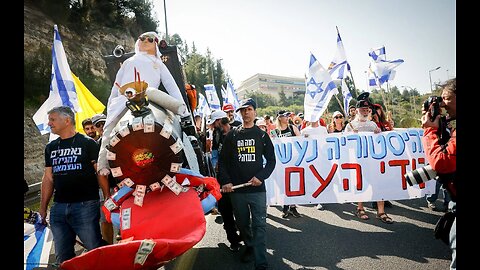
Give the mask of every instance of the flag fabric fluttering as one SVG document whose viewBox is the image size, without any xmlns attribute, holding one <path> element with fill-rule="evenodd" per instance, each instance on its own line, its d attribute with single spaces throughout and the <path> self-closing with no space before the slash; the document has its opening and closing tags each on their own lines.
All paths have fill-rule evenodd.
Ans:
<svg viewBox="0 0 480 270">
<path fill-rule="evenodd" d="M 78 103 L 77 92 L 76 93 L 74 82 L 66 56 L 57 25 L 54 25 L 54 39 L 52 49 L 52 70 L 50 90 L 48 98 L 37 111 L 33 116 L 33 119 L 37 127 L 42 135 L 46 134 L 50 132 L 50 128 L 48 125 L 48 117 L 47 112 L 51 109 L 57 106 L 69 106 L 74 112 L 78 112 L 81 110 Z"/>
<path fill-rule="evenodd" d="M 239 106 L 239 100 L 232 82 L 230 81 L 232 80 L 227 80 L 227 97 L 226 102 L 233 105 L 236 110 Z"/>
<path fill-rule="evenodd" d="M 208 103 L 207 102 L 206 98 L 200 93 L 198 93 L 198 103 L 197 107 L 194 112 L 194 115 L 199 115 L 203 118 L 208 116 L 211 115 L 211 110 Z"/>
<path fill-rule="evenodd" d="M 212 110 L 220 110 L 221 108 L 221 106 L 219 98 L 215 87 L 214 84 L 206 84 L 205 86 L 204 84 L 206 99 L 209 105 Z"/>
<path fill-rule="evenodd" d="M 335 55 L 333 59 L 328 68 L 328 70 L 333 80 L 334 79 L 338 79 L 343 80 L 347 76 L 347 72 L 351 71 L 350 70 L 350 66 L 347 60 L 342 40 L 339 33 L 338 28 L 337 29 L 337 50 Z"/>
<path fill-rule="evenodd" d="M 306 92 L 304 102 L 304 120 L 312 122 L 318 121 L 327 107 L 329 102 L 333 95 L 338 93 L 336 86 L 327 70 L 319 62 L 311 52 L 310 59 L 309 68 L 306 81 Z"/>
<path fill-rule="evenodd" d="M 57 25 L 54 25 L 54 39 L 52 49 L 52 71 L 50 89 L 49 95 L 47 99 L 32 117 L 37 127 L 42 135 L 49 133 L 51 128 L 48 125 L 48 117 L 47 112 L 57 106 L 69 106 L 75 113 L 76 131 L 83 133 L 83 128 L 81 123 L 84 119 L 104 111 L 105 107 L 86 87 L 80 80 L 80 79 L 71 72 L 66 56 Z M 51 133 L 49 140 L 55 139 L 57 135 Z"/>
<path fill-rule="evenodd" d="M 227 101 L 227 91 L 223 85 L 222 84 L 221 89 L 222 100 L 223 104 L 229 103 Z"/>
<path fill-rule="evenodd" d="M 84 134 L 82 123 L 83 120 L 92 116 L 96 114 L 102 113 L 105 109 L 105 105 L 104 105 L 93 95 L 72 71 L 72 78 L 73 76 L 76 92 L 77 92 L 79 105 L 83 109 L 75 114 L 76 126 L 76 130 Z"/>
<path fill-rule="evenodd" d="M 227 96 L 226 103 L 232 104 L 235 110 L 234 119 L 238 121 L 243 122 L 243 120 L 240 114 L 240 112 L 236 112 L 236 109 L 239 108 L 240 104 L 239 100 L 232 82 L 229 78 L 227 81 Z"/>
<path fill-rule="evenodd" d="M 370 63 L 368 69 L 367 75 L 368 81 L 368 85 L 370 89 L 380 87 L 385 83 L 394 79 L 395 73 L 394 69 L 405 61 L 401 59 L 391 60 L 386 60 L 385 47 L 383 46 L 376 49 L 372 49 L 369 53 L 370 58 Z"/>
<path fill-rule="evenodd" d="M 46 224 L 42 224 L 40 216 L 38 212 L 34 212 L 34 215 L 36 215 L 35 220 L 33 224 L 24 222 L 24 270 L 31 270 L 40 266 L 44 266 L 48 264 L 50 253 L 53 243 L 53 236 L 50 229 Z"/>
<path fill-rule="evenodd" d="M 345 113 L 348 109 L 349 103 L 352 98 L 352 96 L 345 82 L 344 81 L 347 76 L 347 72 L 350 72 L 350 66 L 347 60 L 345 51 L 341 37 L 337 27 L 337 50 L 335 55 L 333 59 L 328 68 L 328 70 L 333 80 L 334 79 L 338 79 L 342 81 L 341 85 L 342 94 L 344 98 L 343 106 Z"/>
</svg>

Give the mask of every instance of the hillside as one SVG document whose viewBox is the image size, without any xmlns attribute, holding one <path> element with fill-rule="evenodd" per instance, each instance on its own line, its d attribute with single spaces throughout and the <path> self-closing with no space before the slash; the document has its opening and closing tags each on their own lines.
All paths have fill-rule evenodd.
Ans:
<svg viewBox="0 0 480 270">
<path fill-rule="evenodd" d="M 111 85 L 107 78 L 106 66 L 103 56 L 109 55 L 117 44 L 121 44 L 128 48 L 132 49 L 134 45 L 134 36 L 126 31 L 114 30 L 104 27 L 91 25 L 88 35 L 80 35 L 66 27 L 58 24 L 60 34 L 67 58 L 72 72 L 78 75 L 82 73 L 89 73 L 94 77 L 105 81 L 100 89 L 97 84 L 88 83 L 80 77 L 83 83 L 104 103 L 109 94 Z M 41 91 L 41 99 L 37 103 L 42 102 L 48 96 L 49 90 L 51 67 L 51 53 L 53 37 L 54 20 L 40 11 L 29 1 L 24 1 L 24 70 L 32 70 L 38 74 L 42 74 L 44 82 L 37 91 Z M 38 110 L 39 106 L 24 102 L 24 176 L 28 183 L 32 184 L 41 181 L 44 166 L 43 153 L 45 145 L 48 141 L 48 135 L 41 136 L 32 119 L 33 114 Z M 24 84 L 24 93 L 29 85 Z M 81 70 L 87 67 L 87 71 Z M 25 96 L 26 100 L 30 96 Z"/>
</svg>

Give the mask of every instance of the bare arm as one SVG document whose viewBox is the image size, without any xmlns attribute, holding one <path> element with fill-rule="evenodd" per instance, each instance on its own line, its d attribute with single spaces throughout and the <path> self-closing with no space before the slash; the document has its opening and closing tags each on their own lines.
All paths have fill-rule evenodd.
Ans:
<svg viewBox="0 0 480 270">
<path fill-rule="evenodd" d="M 108 175 L 101 175 L 97 173 L 97 180 L 100 187 L 102 191 L 104 198 L 106 199 L 111 196 L 110 191 L 108 179 Z M 97 164 L 94 164 L 95 171 L 97 171 Z"/>
<path fill-rule="evenodd" d="M 41 190 L 41 202 L 39 212 L 41 216 L 43 222 L 46 223 L 46 220 L 48 205 L 50 201 L 53 194 L 54 189 L 53 178 L 53 174 L 52 167 L 45 167 L 44 172 L 42 179 Z"/>
</svg>

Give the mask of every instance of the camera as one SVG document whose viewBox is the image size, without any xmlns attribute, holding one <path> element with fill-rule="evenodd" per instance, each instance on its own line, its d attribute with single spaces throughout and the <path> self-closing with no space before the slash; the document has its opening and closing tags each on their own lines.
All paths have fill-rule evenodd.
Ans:
<svg viewBox="0 0 480 270">
<path fill-rule="evenodd" d="M 427 100 L 425 101 L 423 105 L 424 111 L 430 111 L 431 117 L 431 121 L 434 121 L 437 116 L 440 115 L 440 105 L 442 102 L 443 101 L 441 97 L 437 96 L 429 96 Z"/>
<path fill-rule="evenodd" d="M 436 170 L 435 172 L 430 165 L 425 166 L 412 171 L 407 172 L 404 176 L 408 184 L 411 186 L 423 183 L 436 178 L 437 176 Z"/>
</svg>

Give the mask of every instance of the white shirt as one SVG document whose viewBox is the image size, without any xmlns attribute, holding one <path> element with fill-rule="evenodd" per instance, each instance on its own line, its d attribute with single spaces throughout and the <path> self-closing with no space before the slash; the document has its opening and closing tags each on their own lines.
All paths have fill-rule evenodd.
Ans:
<svg viewBox="0 0 480 270">
<path fill-rule="evenodd" d="M 378 127 L 373 121 L 369 120 L 362 122 L 363 121 L 354 120 L 350 122 L 352 124 L 347 124 L 345 128 L 345 132 L 351 132 L 355 130 L 356 130 L 359 132 L 371 132 L 375 131 Z M 353 129 L 352 127 L 353 124 Z"/>
<path fill-rule="evenodd" d="M 326 127 L 320 125 L 317 127 L 307 126 L 300 131 L 302 135 L 303 135 L 306 137 L 314 135 L 324 135 L 328 134 Z"/>
</svg>

